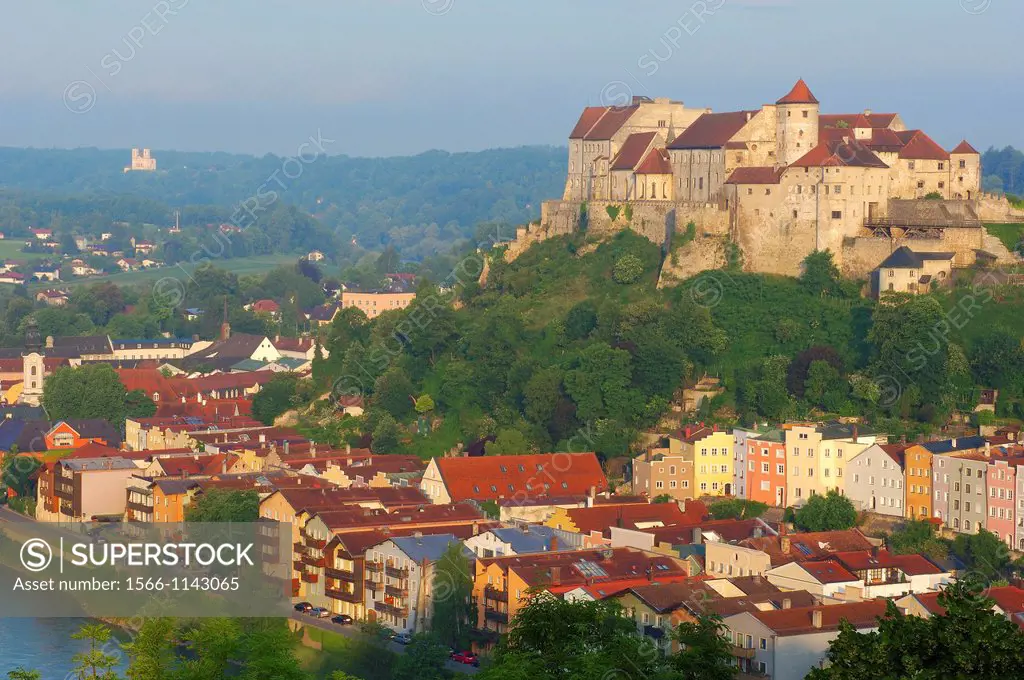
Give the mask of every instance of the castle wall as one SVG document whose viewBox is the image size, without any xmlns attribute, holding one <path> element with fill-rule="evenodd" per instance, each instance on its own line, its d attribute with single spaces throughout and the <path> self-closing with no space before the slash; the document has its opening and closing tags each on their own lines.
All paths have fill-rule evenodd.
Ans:
<svg viewBox="0 0 1024 680">
<path fill-rule="evenodd" d="M 974 202 L 974 208 L 980 220 L 991 223 L 1024 222 L 1024 211 L 1011 206 L 1004 195 L 980 193 Z"/>
<path fill-rule="evenodd" d="M 943 228 L 941 238 L 882 238 L 867 236 L 858 236 L 845 239 L 842 245 L 841 270 L 844 275 L 857 278 L 864 278 L 894 251 L 902 246 L 906 246 L 917 252 L 954 252 L 953 266 L 960 268 L 973 265 L 976 260 L 975 250 L 983 246 L 984 230 L 979 228 Z"/>
<path fill-rule="evenodd" d="M 951 154 L 951 166 L 949 186 L 949 197 L 965 199 L 979 197 L 981 184 L 981 171 L 980 154 Z"/>
<path fill-rule="evenodd" d="M 676 184 L 674 195 L 679 200 L 699 202 L 710 202 L 718 196 L 725 181 L 728 177 L 726 173 L 726 152 L 720 149 L 676 150 L 669 149 L 669 152 Z"/>
<path fill-rule="evenodd" d="M 599 235 L 606 235 L 629 229 L 645 237 L 654 243 L 661 245 L 665 243 L 669 234 L 675 227 L 675 218 L 676 203 L 664 200 L 655 201 L 647 200 L 628 204 L 609 201 L 592 201 L 588 203 L 587 231 Z M 612 208 L 615 219 L 608 213 L 608 208 Z"/>
</svg>

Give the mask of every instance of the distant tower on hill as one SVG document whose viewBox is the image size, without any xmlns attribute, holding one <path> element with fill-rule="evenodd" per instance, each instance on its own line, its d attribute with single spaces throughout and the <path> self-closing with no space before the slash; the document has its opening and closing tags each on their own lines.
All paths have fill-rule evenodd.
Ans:
<svg viewBox="0 0 1024 680">
<path fill-rule="evenodd" d="M 40 405 L 43 394 L 44 375 L 45 369 L 43 342 L 35 319 L 30 316 L 27 321 L 25 337 L 25 346 L 22 354 L 23 368 L 23 388 L 19 399 L 19 403 L 35 406 Z"/>
<path fill-rule="evenodd" d="M 141 171 L 152 172 L 156 170 L 156 159 L 151 155 L 151 150 L 147 148 L 143 149 L 133 148 L 132 153 L 131 165 L 124 168 L 124 172 Z"/>
<path fill-rule="evenodd" d="M 802 79 L 797 82 L 789 93 L 777 101 L 777 148 L 776 157 L 778 165 L 787 166 L 799 159 L 817 145 L 819 130 L 819 103 Z"/>
</svg>

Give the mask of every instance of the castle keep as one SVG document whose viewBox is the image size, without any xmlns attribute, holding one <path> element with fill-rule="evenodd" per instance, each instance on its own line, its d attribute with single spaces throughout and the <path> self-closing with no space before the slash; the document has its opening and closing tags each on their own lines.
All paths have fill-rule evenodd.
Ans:
<svg viewBox="0 0 1024 680">
<path fill-rule="evenodd" d="M 990 246 L 981 219 L 991 219 L 992 198 L 981 194 L 980 154 L 965 140 L 948 152 L 922 130 L 908 129 L 897 113 L 821 114 L 819 102 L 802 79 L 781 99 L 756 109 L 720 113 L 687 107 L 680 101 L 634 97 L 629 107 L 586 107 L 570 134 L 566 184 L 562 200 L 545 203 L 540 224 L 521 230 L 509 253 L 513 258 L 533 241 L 578 229 L 582 215 L 588 229 L 598 233 L 630 228 L 661 244 L 693 222 L 698 235 L 680 256 L 693 258 L 695 271 L 716 266 L 701 239 L 731 240 L 740 246 L 748 270 L 795 275 L 804 257 L 815 250 L 832 250 L 840 267 L 850 275 L 864 275 L 908 240 L 913 250 L 955 251 L 957 267 L 972 264 L 978 251 Z M 902 201 L 902 209 L 892 213 L 892 201 Z"/>
</svg>

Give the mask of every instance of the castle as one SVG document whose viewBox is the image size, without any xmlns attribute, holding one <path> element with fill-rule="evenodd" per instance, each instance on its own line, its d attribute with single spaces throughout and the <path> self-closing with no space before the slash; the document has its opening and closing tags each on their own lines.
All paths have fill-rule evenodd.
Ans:
<svg viewBox="0 0 1024 680">
<path fill-rule="evenodd" d="M 1010 207 L 981 192 L 981 154 L 964 140 L 949 152 L 920 129 L 908 129 L 898 113 L 821 114 L 819 102 L 802 79 L 784 96 L 757 109 L 719 113 L 687 107 L 680 101 L 634 97 L 629 107 L 586 107 L 569 136 L 567 179 L 562 200 L 544 203 L 541 223 L 522 229 L 510 250 L 512 258 L 533 241 L 585 227 L 597 233 L 630 228 L 663 245 L 693 221 L 699 233 L 686 248 L 696 271 L 721 265 L 702 242 L 708 238 L 737 243 L 748 270 L 794 275 L 809 252 L 830 249 L 846 274 L 864 275 L 899 247 L 917 239 L 928 241 L 917 249 L 954 251 L 957 267 L 972 264 L 979 250 L 997 247 L 987 238 L 981 222 Z"/>
<path fill-rule="evenodd" d="M 142 149 L 132 148 L 132 156 L 131 165 L 124 168 L 124 172 L 141 171 L 152 172 L 156 170 L 156 160 L 151 154 L 151 149 Z"/>
</svg>

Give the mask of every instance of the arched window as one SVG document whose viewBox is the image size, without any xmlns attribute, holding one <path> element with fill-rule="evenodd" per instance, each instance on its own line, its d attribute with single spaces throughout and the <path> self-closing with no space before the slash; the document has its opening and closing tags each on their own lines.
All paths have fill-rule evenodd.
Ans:
<svg viewBox="0 0 1024 680">
<path fill-rule="evenodd" d="M 656 186 L 656 182 L 652 182 L 651 185 L 651 197 L 652 199 L 657 198 Z"/>
<path fill-rule="evenodd" d="M 30 369 L 30 375 L 35 376 L 37 375 L 37 367 L 36 365 L 32 365 Z"/>
</svg>

